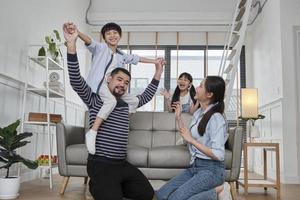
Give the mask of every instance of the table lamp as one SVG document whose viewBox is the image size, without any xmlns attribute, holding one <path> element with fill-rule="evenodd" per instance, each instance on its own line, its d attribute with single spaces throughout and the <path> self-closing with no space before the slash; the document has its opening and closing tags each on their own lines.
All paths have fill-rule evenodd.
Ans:
<svg viewBox="0 0 300 200">
<path fill-rule="evenodd" d="M 250 142 L 252 142 L 254 137 L 259 137 L 260 135 L 259 130 L 257 126 L 255 126 L 255 120 L 264 118 L 264 116 L 258 114 L 258 92 L 257 88 L 242 88 L 241 91 L 241 118 L 247 121 L 249 120 L 250 121 L 249 124 L 248 133 L 250 140 Z"/>
</svg>

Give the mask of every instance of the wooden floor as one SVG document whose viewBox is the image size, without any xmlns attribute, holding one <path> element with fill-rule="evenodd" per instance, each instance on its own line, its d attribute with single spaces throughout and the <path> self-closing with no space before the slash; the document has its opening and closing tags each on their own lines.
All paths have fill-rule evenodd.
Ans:
<svg viewBox="0 0 300 200">
<path fill-rule="evenodd" d="M 18 200 L 92 200 L 92 198 L 88 191 L 88 186 L 83 185 L 83 178 L 70 178 L 70 180 L 66 190 L 65 195 L 62 196 L 58 194 L 59 188 L 62 182 L 63 178 L 55 174 L 54 181 L 54 185 L 53 190 L 49 190 L 49 179 L 43 178 L 28 182 L 21 183 L 20 195 Z M 268 189 L 267 193 L 264 193 L 264 190 L 261 188 L 250 188 L 248 196 L 244 196 L 242 187 L 240 187 L 238 193 L 238 200 L 276 200 L 276 193 L 274 189 Z M 282 185 L 281 198 L 283 200 L 300 200 L 300 185 Z M 160 184 L 160 182 L 151 182 L 154 184 L 154 188 L 157 188 L 157 184 Z"/>
</svg>

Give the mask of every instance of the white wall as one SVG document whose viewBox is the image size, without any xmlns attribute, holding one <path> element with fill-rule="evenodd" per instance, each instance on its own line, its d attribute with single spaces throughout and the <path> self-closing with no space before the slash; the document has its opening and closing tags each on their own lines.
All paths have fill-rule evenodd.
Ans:
<svg viewBox="0 0 300 200">
<path fill-rule="evenodd" d="M 296 182 L 300 183 L 300 179 L 299 152 L 300 154 L 299 131 L 300 131 L 299 126 L 297 128 L 297 123 L 299 123 L 299 113 L 297 116 L 297 110 L 299 99 L 297 95 L 300 93 L 299 88 L 299 80 L 297 83 L 297 79 L 299 79 L 299 70 L 297 70 L 295 54 L 296 44 L 294 33 L 294 26 L 300 26 L 300 2 L 296 0 L 286 0 L 284 1 L 280 1 L 281 23 L 282 41 L 282 55 L 283 89 L 284 100 L 283 107 L 283 122 L 285 154 L 285 158 L 284 160 L 286 167 L 286 171 L 285 175 L 287 180 L 290 182 Z"/>
<path fill-rule="evenodd" d="M 261 14 L 250 28 L 247 41 L 247 72 L 249 72 L 247 76 L 247 85 L 259 88 L 259 98 L 260 112 L 267 117 L 259 122 L 261 127 L 262 141 L 271 142 L 276 142 L 280 143 L 281 173 L 282 182 L 289 183 L 299 183 L 299 157 L 297 152 L 300 147 L 297 146 L 297 133 L 296 120 L 297 114 L 296 95 L 300 91 L 296 91 L 296 87 L 293 38 L 293 25 L 299 24 L 299 1 L 287 1 L 273 0 L 267 2 Z M 275 175 L 274 170 L 275 158 L 273 155 L 270 159 L 271 165 L 269 169 L 271 177 Z M 260 158 L 255 166 L 256 172 L 262 172 Z M 260 151 L 256 151 L 256 158 L 260 157 Z"/>
<path fill-rule="evenodd" d="M 75 2 L 71 0 L 55 0 L 51 1 L 29 0 L 25 1 L 9 0 L 1 1 L 0 14 L 0 93 L 0 127 L 5 126 L 21 117 L 22 100 L 25 77 L 25 68 L 27 63 L 28 49 L 28 45 L 45 43 L 43 40 L 45 35 L 49 35 L 53 29 L 57 29 L 61 34 L 63 38 L 61 27 L 65 21 L 73 21 L 80 27 L 83 32 L 87 32 L 87 26 L 84 21 L 85 11 L 89 3 L 84 0 L 79 0 Z M 32 126 L 28 126 L 25 130 L 35 133 L 31 139 L 31 143 L 22 149 L 22 154 L 26 157 L 32 159 L 36 159 L 38 155 L 48 153 L 47 149 L 48 147 L 47 137 L 42 127 Z M 83 113 L 85 109 L 81 101 L 71 88 L 67 77 L 67 112 L 68 119 L 67 123 L 83 126 Z M 30 93 L 26 106 L 27 111 L 45 112 L 45 98 Z M 78 54 L 82 65 L 81 72 L 85 75 L 86 51 L 84 46 L 78 43 Z M 56 100 L 50 102 L 50 111 L 56 113 L 61 113 L 63 110 L 62 101 Z M 28 170 L 25 166 L 22 170 L 22 177 L 24 181 L 32 175 L 37 176 L 37 171 Z M 35 69 L 31 69 L 30 73 L 33 84 L 44 79 L 37 73 Z M 53 146 L 56 147 L 55 136 Z M 66 49 L 62 47 L 65 56 Z M 52 130 L 53 135 L 56 130 Z M 0 170 L 0 174 L 4 171 Z"/>
</svg>

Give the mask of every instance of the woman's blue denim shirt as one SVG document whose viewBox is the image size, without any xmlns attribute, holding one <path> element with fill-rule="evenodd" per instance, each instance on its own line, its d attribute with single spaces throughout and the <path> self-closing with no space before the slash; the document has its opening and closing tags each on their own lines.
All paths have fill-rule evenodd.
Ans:
<svg viewBox="0 0 300 200">
<path fill-rule="evenodd" d="M 225 143 L 228 137 L 227 130 L 227 125 L 225 119 L 223 115 L 219 113 L 214 113 L 211 117 L 207 124 L 205 132 L 203 136 L 201 136 L 198 132 L 198 125 L 204 114 L 215 105 L 211 105 L 205 110 L 202 108 L 200 108 L 194 113 L 192 121 L 190 127 L 190 131 L 192 135 L 193 138 L 197 140 L 200 143 L 211 149 L 213 153 L 219 160 L 220 161 L 224 161 L 225 153 Z M 189 149 L 191 156 L 191 164 L 194 162 L 195 158 L 207 159 L 211 159 L 211 157 L 209 157 L 203 153 L 194 146 L 190 144 L 188 144 Z"/>
</svg>

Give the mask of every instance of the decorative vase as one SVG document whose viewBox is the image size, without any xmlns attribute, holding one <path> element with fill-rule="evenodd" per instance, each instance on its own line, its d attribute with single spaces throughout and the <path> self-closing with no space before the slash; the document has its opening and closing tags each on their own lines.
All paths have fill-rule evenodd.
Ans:
<svg viewBox="0 0 300 200">
<path fill-rule="evenodd" d="M 0 178 L 0 199 L 14 199 L 18 197 L 19 195 L 20 181 L 20 177 L 11 177 L 7 178 Z"/>
</svg>

